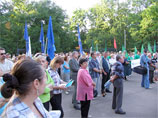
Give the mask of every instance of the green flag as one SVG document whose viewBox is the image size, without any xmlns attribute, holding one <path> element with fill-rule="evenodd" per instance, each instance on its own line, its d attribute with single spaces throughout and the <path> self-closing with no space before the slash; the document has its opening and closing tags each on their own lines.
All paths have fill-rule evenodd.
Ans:
<svg viewBox="0 0 158 118">
<path fill-rule="evenodd" d="M 128 52 L 126 50 L 125 57 L 128 58 Z"/>
<path fill-rule="evenodd" d="M 156 53 L 156 41 L 154 41 L 154 53 Z"/>
<path fill-rule="evenodd" d="M 125 48 L 123 44 L 122 47 L 122 52 L 125 52 Z"/>
<path fill-rule="evenodd" d="M 105 52 L 107 52 L 107 42 L 105 40 Z"/>
<path fill-rule="evenodd" d="M 144 48 L 142 43 L 141 52 L 142 55 L 144 52 Z"/>
<path fill-rule="evenodd" d="M 137 53 L 137 49 L 135 45 L 134 55 L 135 54 L 136 56 Z"/>
<path fill-rule="evenodd" d="M 152 53 L 152 49 L 149 42 L 148 43 L 148 49 L 150 53 Z"/>
<path fill-rule="evenodd" d="M 96 44 L 96 50 L 98 53 L 98 44 Z"/>
</svg>

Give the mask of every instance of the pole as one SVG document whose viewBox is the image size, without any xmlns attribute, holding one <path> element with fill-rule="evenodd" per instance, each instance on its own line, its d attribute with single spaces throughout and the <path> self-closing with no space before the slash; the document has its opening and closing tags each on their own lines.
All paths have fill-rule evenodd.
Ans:
<svg viewBox="0 0 158 118">
<path fill-rule="evenodd" d="M 124 41 L 125 51 L 126 49 L 126 30 L 124 30 Z"/>
<path fill-rule="evenodd" d="M 47 44 L 48 38 L 46 38 L 45 50 L 45 54 L 47 54 L 47 50 L 46 52 L 47 48 Z"/>
</svg>

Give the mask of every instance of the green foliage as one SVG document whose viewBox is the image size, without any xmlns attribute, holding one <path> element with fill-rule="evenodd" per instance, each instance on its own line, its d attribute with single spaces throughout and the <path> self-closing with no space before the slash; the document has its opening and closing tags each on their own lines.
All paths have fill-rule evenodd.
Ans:
<svg viewBox="0 0 158 118">
<path fill-rule="evenodd" d="M 0 46 L 6 48 L 7 52 L 12 53 L 16 53 L 18 48 L 25 49 L 25 42 L 23 37 L 24 33 L 24 29 L 25 21 L 27 21 L 28 26 L 28 30 L 31 41 L 32 48 L 32 52 L 35 53 L 40 51 L 40 45 L 39 38 L 40 34 L 41 22 L 43 22 L 44 32 L 45 39 L 46 39 L 48 24 L 49 16 L 52 16 L 53 32 L 54 32 L 55 44 L 57 52 L 66 52 L 71 51 L 78 47 L 77 30 L 77 24 L 79 24 L 82 44 L 83 49 L 90 49 L 90 47 L 95 47 L 96 43 L 99 51 L 103 51 L 113 47 L 113 40 L 115 37 L 117 44 L 118 50 L 121 50 L 124 43 L 124 38 L 125 36 L 124 31 L 126 31 L 126 49 L 129 51 L 134 50 L 135 45 L 139 51 L 142 45 L 143 44 L 147 46 L 147 42 L 150 42 L 151 45 L 154 45 L 154 41 L 158 42 L 158 4 L 157 0 L 127 0 L 126 2 L 120 3 L 116 0 L 101 0 L 101 4 L 97 4 L 94 6 L 86 10 L 78 9 L 73 12 L 73 16 L 69 19 L 65 11 L 58 6 L 50 0 L 45 0 L 38 2 L 28 2 L 28 0 L 12 0 L 12 3 L 6 2 L 0 2 Z"/>
</svg>

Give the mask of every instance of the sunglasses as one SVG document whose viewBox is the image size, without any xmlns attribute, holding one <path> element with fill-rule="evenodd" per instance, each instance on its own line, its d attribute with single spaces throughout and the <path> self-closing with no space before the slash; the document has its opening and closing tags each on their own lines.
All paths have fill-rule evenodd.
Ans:
<svg viewBox="0 0 158 118">
<path fill-rule="evenodd" d="M 5 55 L 7 53 L 1 53 L 0 55 Z"/>
</svg>

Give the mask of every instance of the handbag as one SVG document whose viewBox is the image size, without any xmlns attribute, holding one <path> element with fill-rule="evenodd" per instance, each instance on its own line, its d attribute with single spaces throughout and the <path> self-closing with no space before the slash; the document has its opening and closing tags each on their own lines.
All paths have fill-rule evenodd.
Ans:
<svg viewBox="0 0 158 118">
<path fill-rule="evenodd" d="M 134 68 L 133 67 L 133 72 L 138 73 L 136 74 L 141 74 L 142 75 L 147 74 L 147 68 L 142 66 L 138 66 Z"/>
</svg>

